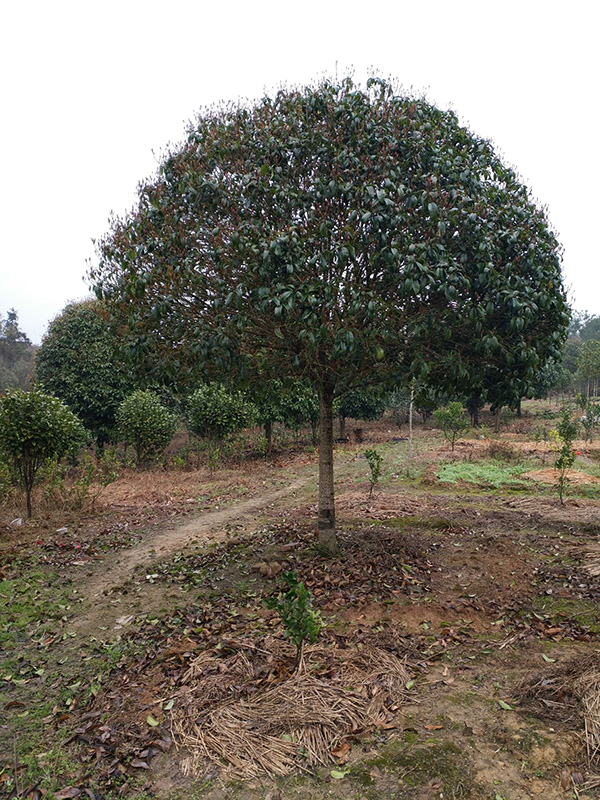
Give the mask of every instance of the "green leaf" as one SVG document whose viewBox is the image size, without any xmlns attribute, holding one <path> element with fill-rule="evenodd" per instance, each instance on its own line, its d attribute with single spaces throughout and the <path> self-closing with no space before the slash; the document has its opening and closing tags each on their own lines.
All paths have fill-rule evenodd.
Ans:
<svg viewBox="0 0 600 800">
<path fill-rule="evenodd" d="M 498 700 L 498 705 L 504 710 L 514 710 L 512 706 L 502 700 Z"/>
<path fill-rule="evenodd" d="M 330 775 L 333 779 L 338 780 L 344 779 L 348 773 L 346 772 L 348 771 L 341 771 L 333 769 L 330 771 Z"/>
<path fill-rule="evenodd" d="M 148 715 L 146 719 L 148 725 L 152 727 L 156 727 L 160 724 L 152 715 Z"/>
</svg>

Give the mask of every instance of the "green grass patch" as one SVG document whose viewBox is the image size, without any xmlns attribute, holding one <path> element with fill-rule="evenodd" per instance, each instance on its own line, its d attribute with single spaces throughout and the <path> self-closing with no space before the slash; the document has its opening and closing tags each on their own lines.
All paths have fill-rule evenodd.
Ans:
<svg viewBox="0 0 600 800">
<path fill-rule="evenodd" d="M 517 477 L 529 469 L 523 466 L 487 463 L 460 462 L 440 466 L 437 473 L 438 480 L 442 483 L 457 483 L 461 481 L 475 485 L 496 488 L 507 486 L 522 488 L 528 485 L 523 481 Z"/>
</svg>

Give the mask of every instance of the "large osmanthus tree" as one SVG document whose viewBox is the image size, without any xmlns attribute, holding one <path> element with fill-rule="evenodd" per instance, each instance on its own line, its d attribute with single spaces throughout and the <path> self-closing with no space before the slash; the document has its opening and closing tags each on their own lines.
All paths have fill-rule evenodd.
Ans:
<svg viewBox="0 0 600 800">
<path fill-rule="evenodd" d="M 559 248 L 542 211 L 536 208 L 513 172 L 501 163 L 491 146 L 460 126 L 454 114 L 439 110 L 423 100 L 398 96 L 391 85 L 374 79 L 362 90 L 348 79 L 336 85 L 326 81 L 302 90 L 284 90 L 251 106 L 228 107 L 202 113 L 189 129 L 186 140 L 166 155 L 155 177 L 140 186 L 137 207 L 124 219 L 115 219 L 99 246 L 99 263 L 90 273 L 98 295 L 128 325 L 130 339 L 148 368 L 166 366 L 177 379 L 198 372 L 251 379 L 286 375 L 310 379 L 320 397 L 319 538 L 323 547 L 335 548 L 332 403 L 338 391 L 399 376 L 441 376 L 449 391 L 461 389 L 480 374 L 482 361 L 510 366 L 514 381 L 560 350 L 568 315 L 561 280 Z"/>
</svg>

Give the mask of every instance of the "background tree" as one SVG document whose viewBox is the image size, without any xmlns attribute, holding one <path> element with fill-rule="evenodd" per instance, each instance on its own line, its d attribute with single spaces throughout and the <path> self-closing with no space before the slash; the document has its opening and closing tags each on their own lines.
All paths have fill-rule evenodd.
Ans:
<svg viewBox="0 0 600 800">
<path fill-rule="evenodd" d="M 25 389 L 29 387 L 30 379 L 33 369 L 33 361 L 35 350 L 26 334 L 19 329 L 18 315 L 15 309 L 10 309 L 5 319 L 0 316 L 0 393 L 10 388 L 18 388 Z"/>
<path fill-rule="evenodd" d="M 278 422 L 297 433 L 303 426 L 310 425 L 313 444 L 317 444 L 317 435 L 319 415 L 319 402 L 318 397 L 313 388 L 307 382 L 288 380 L 278 380 L 274 379 L 252 386 L 248 395 L 257 408 L 257 418 L 260 424 L 264 425 L 267 442 L 267 452 L 271 452 L 272 427 L 274 422 Z"/>
<path fill-rule="evenodd" d="M 306 381 L 290 381 L 284 388 L 280 400 L 280 420 L 288 429 L 292 430 L 297 434 L 300 429 L 307 425 L 311 426 L 311 438 L 313 445 L 317 446 L 319 423 L 320 407 L 318 395 L 312 386 Z"/>
<path fill-rule="evenodd" d="M 36 356 L 35 373 L 36 380 L 44 389 L 60 398 L 77 414 L 94 436 L 99 445 L 109 440 L 115 424 L 115 414 L 119 405 L 134 388 L 133 383 L 123 359 L 118 353 L 119 344 L 104 317 L 99 303 L 93 300 L 68 304 L 60 314 L 52 320 Z"/>
<path fill-rule="evenodd" d="M 569 336 L 575 336 L 583 341 L 592 340 L 600 340 L 600 316 L 596 315 L 591 315 L 587 312 L 573 312 L 569 332 Z"/>
<path fill-rule="evenodd" d="M 280 404 L 281 394 L 283 390 L 283 382 L 275 379 L 263 382 L 252 387 L 248 393 L 248 396 L 256 409 L 256 415 L 257 421 L 264 429 L 266 444 L 266 454 L 270 455 L 272 451 L 273 435 L 273 425 L 277 422 L 281 422 L 281 409 Z"/>
<path fill-rule="evenodd" d="M 564 365 L 562 360 L 549 359 L 543 367 L 537 370 L 532 381 L 531 390 L 531 396 L 538 399 L 546 398 L 551 393 L 563 393 L 567 391 L 572 387 L 574 376 Z"/>
<path fill-rule="evenodd" d="M 187 419 L 189 429 L 196 435 L 207 439 L 211 442 L 218 441 L 253 424 L 256 418 L 256 408 L 246 398 L 242 392 L 229 390 L 223 386 L 215 384 L 208 384 L 198 388 L 187 400 Z"/>
<path fill-rule="evenodd" d="M 136 455 L 136 462 L 138 466 L 145 460 L 163 451 L 173 437 L 176 427 L 176 417 L 163 406 L 158 396 L 149 390 L 137 390 L 120 403 L 115 416 L 119 441 L 134 447 Z"/>
<path fill-rule="evenodd" d="M 80 421 L 58 398 L 38 391 L 9 390 L 0 400 L 0 454 L 9 465 L 14 480 L 25 492 L 28 519 L 32 516 L 31 494 L 39 471 L 47 460 L 53 458 L 59 459 L 76 450 L 85 443 L 88 435 Z"/>
<path fill-rule="evenodd" d="M 408 422 L 410 403 L 410 390 L 400 387 L 396 387 L 391 390 L 387 397 L 387 408 L 395 425 L 399 428 Z"/>
<path fill-rule="evenodd" d="M 574 338 L 580 338 L 579 333 L 581 329 L 591 317 L 587 311 L 579 311 L 573 310 L 570 318 L 568 330 L 568 336 Z"/>
<path fill-rule="evenodd" d="M 565 343 L 563 349 L 561 356 L 561 359 L 564 366 L 574 377 L 577 372 L 577 363 L 582 347 L 581 339 L 569 337 Z"/>
<path fill-rule="evenodd" d="M 225 108 L 200 114 L 182 145 L 168 153 L 154 179 L 140 186 L 138 207 L 125 219 L 114 219 L 110 232 L 99 244 L 99 266 L 90 273 L 98 294 L 129 326 L 140 358 L 180 380 L 188 372 L 306 378 L 318 394 L 320 406 L 319 493 L 318 529 L 321 547 L 335 550 L 332 404 L 337 391 L 398 376 L 426 378 L 437 364 L 437 380 L 451 391 L 478 383 L 483 360 L 497 371 L 510 367 L 504 383 L 526 378 L 540 362 L 559 353 L 569 316 L 561 283 L 559 248 L 542 212 L 533 205 L 526 190 L 496 156 L 492 147 L 460 126 L 454 114 L 441 111 L 422 100 L 397 96 L 390 85 L 374 79 L 361 91 L 348 79 L 337 85 L 327 82 L 301 90 L 283 91 L 250 107 Z"/>
<path fill-rule="evenodd" d="M 587 393 L 588 397 L 592 394 L 597 395 L 598 381 L 600 378 L 600 341 L 592 340 L 586 340 L 582 346 L 577 361 L 578 375 L 587 383 Z"/>
<path fill-rule="evenodd" d="M 387 407 L 387 397 L 382 388 L 362 387 L 348 391 L 334 401 L 334 413 L 338 416 L 340 424 L 340 438 L 345 439 L 346 435 L 345 427 L 347 418 L 366 421 L 380 419 Z"/>
</svg>

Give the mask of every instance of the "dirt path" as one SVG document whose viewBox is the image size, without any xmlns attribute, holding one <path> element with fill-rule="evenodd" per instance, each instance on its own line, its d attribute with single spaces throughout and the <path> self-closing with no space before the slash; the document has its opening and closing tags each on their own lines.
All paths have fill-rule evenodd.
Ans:
<svg viewBox="0 0 600 800">
<path fill-rule="evenodd" d="M 222 540 L 231 526 L 242 523 L 246 531 L 251 530 L 253 526 L 252 521 L 284 498 L 296 498 L 311 479 L 313 475 L 301 477 L 283 488 L 266 492 L 258 496 L 212 512 L 206 512 L 182 524 L 158 529 L 130 548 L 115 554 L 112 560 L 106 559 L 83 582 L 83 603 L 71 626 L 75 630 L 86 633 L 99 626 L 115 627 L 119 625 L 118 620 L 141 611 L 154 610 L 158 605 L 164 605 L 164 588 L 145 582 L 132 585 L 136 568 L 168 558 L 192 545 L 209 544 Z"/>
</svg>

